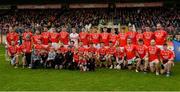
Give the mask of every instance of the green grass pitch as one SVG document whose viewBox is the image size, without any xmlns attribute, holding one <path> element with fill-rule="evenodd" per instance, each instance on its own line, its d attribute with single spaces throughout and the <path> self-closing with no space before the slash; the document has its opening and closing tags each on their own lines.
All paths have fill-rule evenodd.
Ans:
<svg viewBox="0 0 180 92">
<path fill-rule="evenodd" d="M 23 69 L 21 68 L 15 69 L 11 66 L 9 64 L 5 59 L 4 53 L 4 49 L 2 45 L 0 45 L 0 90 L 5 91 L 21 90 L 22 91 L 28 90 L 29 91 L 38 90 L 42 91 L 49 90 L 60 91 L 58 90 L 67 91 L 69 90 L 74 91 L 86 91 L 84 90 L 92 91 L 96 90 L 97 91 L 116 91 L 123 90 L 121 91 L 128 90 L 126 91 L 137 90 L 158 90 L 162 91 L 169 90 L 180 90 L 180 63 L 176 63 L 174 68 L 173 66 L 173 71 L 172 76 L 168 78 L 162 75 L 158 76 L 152 73 L 145 74 L 141 73 L 143 72 L 137 73 L 133 71 L 123 70 L 98 69 L 94 72 L 85 72 L 75 71 L 65 70 L 43 69 L 34 69 L 36 70 L 28 69 Z"/>
</svg>

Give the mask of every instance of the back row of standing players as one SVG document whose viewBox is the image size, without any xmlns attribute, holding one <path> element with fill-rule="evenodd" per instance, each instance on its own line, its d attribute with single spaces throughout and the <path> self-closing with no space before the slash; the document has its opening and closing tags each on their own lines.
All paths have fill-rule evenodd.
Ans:
<svg viewBox="0 0 180 92">
<path fill-rule="evenodd" d="M 59 68 L 68 67 L 69 63 L 76 62 L 75 67 L 79 67 L 81 71 L 94 70 L 95 67 L 100 66 L 100 67 L 104 66 L 112 69 L 113 68 L 119 69 L 123 68 L 133 69 L 134 67 L 136 72 L 143 71 L 146 73 L 149 70 L 156 73 L 157 76 L 159 73 L 166 74 L 168 77 L 170 74 L 171 68 L 173 64 L 174 56 L 173 51 L 168 49 L 166 42 L 167 36 L 167 32 L 163 30 L 160 24 L 157 24 L 157 31 L 153 32 L 147 26 L 145 32 L 138 31 L 138 32 L 133 31 L 131 26 L 129 27 L 129 31 L 125 33 L 125 28 L 121 28 L 121 30 L 117 35 L 114 30 L 111 30 L 111 34 L 107 32 L 107 28 L 103 28 L 103 32 L 99 34 L 95 28 L 91 33 L 90 33 L 85 30 L 77 34 L 75 28 L 72 29 L 72 33 L 69 34 L 66 30 L 66 28 L 62 28 L 61 32 L 57 33 L 54 27 L 49 32 L 47 27 L 45 25 L 42 33 L 38 30 L 35 31 L 35 34 L 32 34 L 30 28 L 27 28 L 23 35 L 23 43 L 20 45 L 18 45 L 19 35 L 10 27 L 9 32 L 7 35 L 7 39 L 8 55 L 14 60 L 12 64 L 17 68 L 19 63 L 17 58 L 22 54 L 24 56 L 23 60 L 23 67 L 27 66 L 32 67 L 38 64 L 33 62 L 38 61 L 42 63 L 46 63 L 47 66 L 51 66 L 53 62 L 55 68 Z M 57 62 L 55 59 L 58 54 L 61 54 L 64 58 L 63 60 L 57 59 Z M 87 67 L 87 64 L 92 65 Z M 56 54 L 53 54 L 54 51 Z"/>
</svg>

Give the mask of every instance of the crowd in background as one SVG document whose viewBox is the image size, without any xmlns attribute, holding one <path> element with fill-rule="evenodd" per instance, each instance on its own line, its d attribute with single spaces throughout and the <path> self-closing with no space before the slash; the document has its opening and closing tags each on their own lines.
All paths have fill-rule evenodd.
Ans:
<svg viewBox="0 0 180 92">
<path fill-rule="evenodd" d="M 82 28 L 86 27 L 97 26 L 100 24 L 104 25 L 108 25 L 109 22 L 111 22 L 115 25 L 126 25 L 126 26 L 130 23 L 135 25 L 136 28 L 142 28 L 146 26 L 146 25 L 150 26 L 152 31 L 154 31 L 156 23 L 161 23 L 162 25 L 169 34 L 175 34 L 179 31 L 180 23 L 180 10 L 175 8 L 169 8 L 161 7 L 159 8 L 120 8 L 112 10 L 113 9 L 71 9 L 65 10 L 61 9 L 45 10 L 14 10 L 16 11 L 11 10 L 6 12 L 1 13 L 0 20 L 0 30 L 2 33 L 6 33 L 9 26 L 16 26 L 18 32 L 19 31 L 24 31 L 24 27 L 27 26 L 31 26 L 34 31 L 37 27 L 41 27 L 45 24 L 49 26 L 47 27 L 51 27 L 53 26 L 59 29 L 63 26 L 66 25 L 68 29 L 68 32 L 71 32 L 73 27 L 77 28 L 77 31 L 80 32 Z"/>
</svg>

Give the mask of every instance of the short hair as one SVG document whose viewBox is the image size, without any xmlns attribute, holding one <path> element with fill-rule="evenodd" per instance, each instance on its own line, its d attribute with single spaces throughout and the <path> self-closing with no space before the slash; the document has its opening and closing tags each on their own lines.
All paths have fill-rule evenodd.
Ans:
<svg viewBox="0 0 180 92">
<path fill-rule="evenodd" d="M 138 42 L 144 42 L 143 39 L 139 39 Z"/>
<path fill-rule="evenodd" d="M 164 42 L 163 46 L 167 46 L 169 44 L 165 43 Z"/>
</svg>

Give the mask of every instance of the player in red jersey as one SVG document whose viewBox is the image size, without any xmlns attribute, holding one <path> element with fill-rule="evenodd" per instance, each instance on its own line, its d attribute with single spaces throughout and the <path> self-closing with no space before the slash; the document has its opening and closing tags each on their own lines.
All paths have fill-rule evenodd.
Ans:
<svg viewBox="0 0 180 92">
<path fill-rule="evenodd" d="M 7 44 L 8 45 L 6 46 L 11 45 L 11 41 L 14 41 L 15 45 L 18 45 L 19 36 L 11 26 L 9 29 L 9 32 L 6 37 Z"/>
<path fill-rule="evenodd" d="M 12 44 L 8 46 L 8 55 L 11 59 L 11 65 L 13 65 L 16 69 L 18 66 L 18 58 L 19 48 L 16 44 L 15 46 L 15 42 L 13 41 L 12 40 L 10 44 Z"/>
<path fill-rule="evenodd" d="M 163 45 L 163 50 L 161 50 L 160 55 L 160 59 L 162 64 L 161 65 L 161 74 L 167 73 L 166 74 L 166 76 L 169 77 L 170 75 L 171 69 L 174 64 L 173 60 L 174 62 L 174 56 L 173 51 L 170 50 L 166 47 L 168 47 L 166 43 Z"/>
<path fill-rule="evenodd" d="M 20 47 L 21 50 L 23 55 L 23 59 L 22 57 L 23 61 L 22 59 L 23 65 L 23 69 L 25 66 L 29 66 L 29 69 L 31 67 L 30 62 L 31 64 L 31 57 L 32 47 L 33 45 L 31 41 L 30 36 L 27 36 L 26 39 L 28 39 L 24 42 L 23 43 Z"/>
<path fill-rule="evenodd" d="M 108 32 L 107 33 L 107 28 L 105 27 L 104 26 L 103 31 L 100 35 L 100 38 L 103 43 L 104 41 L 104 45 L 107 46 L 109 45 L 109 38 L 110 36 Z"/>
<path fill-rule="evenodd" d="M 156 46 L 155 40 L 151 40 L 151 43 L 149 44 L 151 44 L 148 48 L 148 57 L 150 69 L 151 73 L 152 72 L 156 71 L 156 75 L 159 75 L 159 62 L 160 64 L 159 59 L 159 55 L 160 49 L 157 47 Z"/>
<path fill-rule="evenodd" d="M 121 31 L 118 35 L 119 39 L 119 44 L 121 49 L 125 48 L 124 47 L 125 45 L 126 47 L 128 35 L 125 33 L 125 27 L 123 27 L 122 26 Z"/>
<path fill-rule="evenodd" d="M 38 39 L 37 44 L 33 44 L 33 50 L 31 54 L 31 60 L 32 58 L 31 63 L 31 67 L 29 67 L 33 69 L 38 67 L 43 64 L 41 57 L 42 52 L 43 48 L 43 44 L 42 46 L 40 39 L 39 41 Z"/>
<path fill-rule="evenodd" d="M 33 35 L 30 28 L 26 27 L 25 31 L 22 35 L 23 42 L 27 41 L 26 37 L 29 36 L 30 36 L 31 39 Z"/>
<path fill-rule="evenodd" d="M 135 60 L 137 61 L 136 66 L 136 72 L 139 72 L 139 70 L 146 72 L 147 72 L 148 62 L 148 57 L 147 46 L 145 46 L 143 40 L 141 39 L 138 40 L 138 45 L 136 45 L 136 49 L 137 53 L 136 56 L 139 57 Z"/>
<path fill-rule="evenodd" d="M 126 60 L 124 64 L 124 65 L 128 67 L 128 69 L 130 69 L 131 70 L 134 63 L 135 63 L 136 55 L 136 49 L 134 44 L 132 44 L 132 41 L 129 37 L 127 40 L 127 44 L 124 48 L 125 55 L 123 55 L 127 58 L 124 60 Z"/>
<path fill-rule="evenodd" d="M 144 39 L 143 34 L 141 29 L 138 29 L 137 32 L 138 32 L 136 36 L 136 44 L 138 44 L 139 39 L 143 39 L 143 37 Z"/>
<path fill-rule="evenodd" d="M 128 38 L 130 38 L 132 40 L 132 44 L 136 44 L 136 34 L 138 33 L 134 31 L 132 26 L 129 26 L 129 31 L 127 32 Z"/>
<path fill-rule="evenodd" d="M 167 36 L 167 32 L 162 29 L 161 24 L 157 24 L 157 31 L 154 32 L 156 44 L 162 51 L 163 47 L 162 45 L 166 42 Z"/>
<path fill-rule="evenodd" d="M 150 27 L 146 27 L 145 30 L 146 30 L 143 34 L 144 38 L 143 41 L 144 39 L 144 43 L 146 46 L 150 46 L 150 42 L 153 38 L 154 40 L 154 34 L 151 30 L 150 32 Z"/>
<path fill-rule="evenodd" d="M 115 66 L 116 61 L 115 63 L 116 59 L 115 55 L 116 51 L 116 47 L 114 45 L 113 47 L 113 42 L 110 41 L 109 43 L 109 47 L 107 49 L 107 54 L 106 52 L 107 56 L 107 65 L 109 66 L 110 64 L 110 69 L 114 68 Z"/>
<path fill-rule="evenodd" d="M 107 59 L 106 56 L 107 58 L 106 52 L 107 54 L 107 50 L 104 45 L 104 42 L 101 42 L 100 45 L 100 47 L 97 51 L 97 56 L 100 62 L 100 67 L 101 67 L 105 64 L 106 67 L 108 67 L 107 62 L 106 64 Z"/>
<path fill-rule="evenodd" d="M 123 49 L 119 48 L 116 48 L 115 57 L 116 55 L 116 65 L 115 69 L 121 69 L 125 66 L 123 64 L 124 62 L 124 54 Z"/>
<path fill-rule="evenodd" d="M 79 41 L 82 42 L 85 47 L 87 47 L 89 43 L 89 38 L 90 36 L 88 32 L 86 31 L 88 30 L 85 30 L 79 33 Z"/>
<path fill-rule="evenodd" d="M 65 46 L 66 47 L 67 47 L 69 40 L 69 33 L 68 33 L 66 28 L 62 28 L 62 30 L 59 34 L 59 38 L 60 42 L 64 44 Z"/>
<path fill-rule="evenodd" d="M 90 40 L 93 44 L 96 49 L 98 49 L 100 46 L 99 41 L 100 43 L 100 34 L 96 32 L 98 31 L 95 29 L 94 29 L 92 33 L 90 35 Z"/>
<path fill-rule="evenodd" d="M 110 34 L 110 38 L 109 36 L 110 40 L 108 41 L 110 41 L 114 44 L 112 45 L 116 45 L 118 41 L 118 35 L 116 34 L 114 29 L 113 28 Z"/>
<path fill-rule="evenodd" d="M 58 44 L 59 42 L 59 34 L 57 33 L 55 28 L 51 28 L 50 37 L 50 42 L 52 43 L 52 47 L 56 49 L 60 46 Z"/>
<path fill-rule="evenodd" d="M 42 37 L 42 44 L 47 45 L 48 45 L 50 37 L 50 32 L 48 32 L 48 30 L 47 26 L 44 26 L 44 32 L 41 33 Z"/>
<path fill-rule="evenodd" d="M 35 36 L 34 34 L 32 38 L 33 44 L 37 44 L 39 42 L 37 41 L 42 41 L 42 35 L 41 35 L 39 30 L 36 30 L 35 32 Z"/>
</svg>

